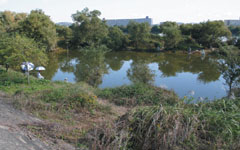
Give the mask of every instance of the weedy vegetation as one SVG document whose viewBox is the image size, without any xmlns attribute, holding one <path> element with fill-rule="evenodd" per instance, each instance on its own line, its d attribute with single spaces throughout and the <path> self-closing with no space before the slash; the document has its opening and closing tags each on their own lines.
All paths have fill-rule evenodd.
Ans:
<svg viewBox="0 0 240 150">
<path fill-rule="evenodd" d="M 99 89 L 94 88 L 84 83 L 75 84 L 63 82 L 53 82 L 46 80 L 39 80 L 30 76 L 30 85 L 27 84 L 27 79 L 25 75 L 11 70 L 7 72 L 0 66 L 0 90 L 12 96 L 14 105 L 46 121 L 42 123 L 26 124 L 22 124 L 22 127 L 26 128 L 41 138 L 64 140 L 74 145 L 78 148 L 93 150 L 151 150 L 155 149 L 184 150 L 208 150 L 217 149 L 236 150 L 240 149 L 240 98 L 230 99 L 225 98 L 209 102 L 186 103 L 186 98 L 182 99 L 178 98 L 173 92 L 150 85 L 137 84 L 119 87 L 115 88 Z M 132 109 L 119 117 L 119 109 L 114 109 L 117 107 L 127 107 Z M 103 99 L 112 105 L 103 105 L 102 100 Z"/>
<path fill-rule="evenodd" d="M 178 99 L 176 95 L 173 91 L 169 91 L 161 88 L 146 84 L 136 83 L 136 84 L 125 86 L 118 87 L 114 88 L 108 88 L 101 90 L 98 91 L 97 94 L 99 97 L 104 98 L 109 100 L 117 105 L 130 106 L 148 105 L 167 104 L 172 105 L 176 103 Z"/>
</svg>

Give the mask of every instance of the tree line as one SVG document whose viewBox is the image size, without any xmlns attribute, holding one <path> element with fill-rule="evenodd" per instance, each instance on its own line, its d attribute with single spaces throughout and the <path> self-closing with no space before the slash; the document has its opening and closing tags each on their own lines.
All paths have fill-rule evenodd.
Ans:
<svg viewBox="0 0 240 150">
<path fill-rule="evenodd" d="M 63 43 L 68 43 L 68 47 L 69 46 L 75 49 L 87 46 L 93 46 L 106 45 L 109 49 L 116 50 L 145 50 L 145 51 L 161 49 L 170 50 L 175 50 L 179 49 L 182 50 L 206 48 L 218 48 L 222 46 L 230 45 L 234 45 L 240 47 L 240 40 L 236 37 L 240 37 L 240 33 L 234 28 L 235 30 L 231 29 L 234 27 L 226 27 L 223 21 L 210 21 L 204 22 L 197 24 L 185 24 L 179 25 L 175 22 L 165 22 L 159 25 L 156 25 L 152 27 L 147 23 L 142 23 L 130 22 L 126 27 L 120 26 L 108 27 L 105 22 L 106 21 L 100 19 L 101 12 L 96 10 L 90 11 L 86 7 L 83 11 L 78 11 L 74 14 L 72 16 L 74 22 L 73 25 L 68 28 L 61 28 L 61 33 L 66 33 L 62 37 L 67 37 Z M 235 35 L 234 37 L 231 35 Z"/>
<path fill-rule="evenodd" d="M 72 50 L 81 49 L 88 47 L 105 47 L 112 50 L 138 50 L 151 51 L 163 49 L 168 50 L 182 50 L 206 48 L 218 48 L 227 45 L 233 45 L 240 48 L 240 41 L 238 37 L 240 36 L 240 28 L 236 27 L 226 27 L 222 21 L 209 21 L 196 24 L 185 24 L 179 25 L 175 22 L 165 22 L 162 24 L 151 27 L 148 23 L 142 23 L 130 22 L 126 27 L 122 26 L 118 27 L 118 26 L 111 27 L 107 26 L 105 20 L 100 19 L 101 12 L 97 10 L 90 11 L 87 7 L 81 11 L 77 11 L 72 17 L 74 23 L 69 27 L 57 25 L 41 10 L 32 10 L 29 14 L 23 13 L 17 13 L 8 11 L 0 12 L 0 64 L 8 63 L 15 67 L 20 63 L 24 61 L 31 61 L 38 65 L 45 65 L 48 60 L 47 53 L 58 49 L 59 47 Z"/>
</svg>

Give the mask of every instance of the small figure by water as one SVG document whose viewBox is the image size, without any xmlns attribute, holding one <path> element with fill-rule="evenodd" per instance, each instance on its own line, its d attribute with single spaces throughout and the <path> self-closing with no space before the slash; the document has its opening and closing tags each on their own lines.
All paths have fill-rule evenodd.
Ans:
<svg viewBox="0 0 240 150">
<path fill-rule="evenodd" d="M 203 48 L 201 51 L 202 56 L 205 56 L 205 50 Z"/>
<path fill-rule="evenodd" d="M 194 96 L 195 95 L 195 91 L 194 90 L 190 90 L 188 93 L 189 96 Z"/>
<path fill-rule="evenodd" d="M 37 78 L 40 79 L 44 79 L 44 77 L 40 74 L 40 70 L 37 74 Z"/>
<path fill-rule="evenodd" d="M 68 78 L 66 78 L 65 77 L 64 82 L 68 82 Z"/>
<path fill-rule="evenodd" d="M 202 97 L 198 97 L 198 101 L 201 102 L 205 101 L 204 100 L 204 98 Z"/>
<path fill-rule="evenodd" d="M 9 64 L 7 63 L 5 64 L 6 72 L 8 72 Z"/>
<path fill-rule="evenodd" d="M 189 47 L 188 52 L 188 54 L 191 54 L 191 47 Z"/>
<path fill-rule="evenodd" d="M 38 79 L 44 79 L 44 77 L 39 73 L 44 70 L 46 69 L 42 66 L 40 66 L 36 68 L 37 69 L 34 69 L 38 71 L 37 76 Z"/>
<path fill-rule="evenodd" d="M 201 51 L 201 60 L 204 60 L 205 58 L 205 50 L 203 48 Z"/>
<path fill-rule="evenodd" d="M 234 99 L 232 100 L 236 99 L 236 97 L 234 93 L 235 92 L 231 92 L 230 94 L 229 92 L 228 98 L 230 99 Z"/>
</svg>

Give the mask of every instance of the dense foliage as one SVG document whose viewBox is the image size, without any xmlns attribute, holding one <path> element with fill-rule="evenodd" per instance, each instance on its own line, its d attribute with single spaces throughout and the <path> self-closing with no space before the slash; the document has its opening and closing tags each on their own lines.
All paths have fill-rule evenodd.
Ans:
<svg viewBox="0 0 240 150">
<path fill-rule="evenodd" d="M 73 32 L 73 45 L 71 45 L 75 48 L 86 46 L 96 45 L 97 46 L 103 43 L 101 42 L 107 37 L 108 31 L 107 25 L 98 17 L 101 15 L 101 12 L 97 10 L 91 11 L 90 12 L 88 8 L 86 8 L 80 12 L 78 10 L 77 13 L 72 15 L 72 16 L 74 23 L 71 28 L 72 28 Z"/>
<path fill-rule="evenodd" d="M 160 27 L 160 30 L 161 32 L 164 36 L 164 44 L 165 48 L 170 49 L 172 49 L 177 48 L 177 47 L 179 43 L 182 39 L 181 31 L 180 30 L 178 25 L 174 22 L 167 22 L 163 23 Z"/>
<path fill-rule="evenodd" d="M 150 25 L 147 23 L 141 23 L 141 24 L 133 22 L 130 22 L 127 27 L 129 36 L 130 36 L 131 44 L 135 49 L 139 49 L 145 45 L 148 41 L 147 40 L 149 39 L 150 31 Z"/>
<path fill-rule="evenodd" d="M 51 51 L 55 49 L 57 41 L 57 37 L 55 24 L 51 21 L 49 16 L 46 16 L 42 10 L 33 10 L 26 18 L 23 22 L 20 23 L 21 30 L 21 34 L 25 35 L 30 38 L 33 38 L 36 42 L 40 42 L 41 43 L 43 47 L 45 47 L 47 51 Z"/>
<path fill-rule="evenodd" d="M 46 65 L 47 59 L 47 52 L 55 49 L 56 45 L 57 39 L 56 29 L 54 23 L 50 19 L 50 17 L 46 16 L 43 11 L 39 10 L 33 10 L 30 14 L 20 13 L 16 13 L 8 11 L 0 12 L 0 34 L 1 32 L 0 39 L 0 64 L 4 64 L 8 63 L 12 69 L 13 68 L 18 69 L 21 63 L 26 61 L 30 61 L 37 65 Z"/>
<path fill-rule="evenodd" d="M 30 61 L 30 62 L 34 62 L 35 65 L 46 65 L 48 59 L 44 49 L 37 44 L 33 39 L 28 38 L 24 36 L 18 35 L 14 35 L 10 36 L 6 34 L 2 34 L 1 36 L 0 34 L 0 64 L 8 63 L 11 67 L 16 69 L 21 66 L 19 65 L 23 62 Z"/>
<path fill-rule="evenodd" d="M 76 11 L 78 12 L 72 15 L 74 23 L 70 28 L 72 31 L 72 37 L 70 41 L 69 38 L 66 38 L 71 47 L 75 49 L 80 49 L 87 46 L 93 45 L 97 46 L 105 44 L 109 48 L 113 50 L 141 50 L 150 51 L 163 49 L 170 50 L 187 50 L 190 48 L 194 49 L 207 48 L 218 48 L 224 45 L 230 44 L 231 45 L 239 45 L 240 41 L 239 43 L 236 39 L 234 43 L 231 34 L 235 35 L 238 33 L 238 29 L 229 28 L 225 26 L 223 21 L 210 21 L 204 22 L 197 24 L 184 24 L 180 25 L 175 22 L 166 22 L 152 27 L 147 23 L 142 23 L 130 22 L 126 27 L 122 26 L 108 27 L 105 22 L 106 21 L 100 19 L 101 12 L 97 10 L 90 11 L 87 7 L 81 11 Z M 61 34 L 62 31 L 58 32 Z"/>
<path fill-rule="evenodd" d="M 0 12 L 0 33 L 5 33 L 14 34 L 14 33 L 19 31 L 20 28 L 19 23 L 26 19 L 27 15 L 28 14 L 22 13 L 18 13 L 7 11 L 3 11 L 5 12 Z"/>
</svg>

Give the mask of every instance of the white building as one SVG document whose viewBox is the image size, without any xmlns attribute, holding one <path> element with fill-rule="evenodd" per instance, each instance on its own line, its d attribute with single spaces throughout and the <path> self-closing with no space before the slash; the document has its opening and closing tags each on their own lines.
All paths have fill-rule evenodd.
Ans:
<svg viewBox="0 0 240 150">
<path fill-rule="evenodd" d="M 111 20 L 107 19 L 105 20 L 107 25 L 110 26 L 127 26 L 129 23 L 131 21 L 139 23 L 149 23 L 149 25 L 152 25 L 152 18 L 150 18 L 147 16 L 146 18 L 130 19 L 109 19 Z"/>
<path fill-rule="evenodd" d="M 228 26 L 240 26 L 240 19 L 238 20 L 224 20 L 225 25 Z"/>
</svg>

